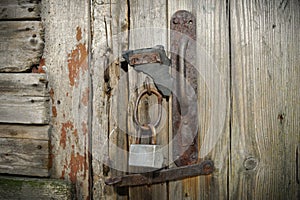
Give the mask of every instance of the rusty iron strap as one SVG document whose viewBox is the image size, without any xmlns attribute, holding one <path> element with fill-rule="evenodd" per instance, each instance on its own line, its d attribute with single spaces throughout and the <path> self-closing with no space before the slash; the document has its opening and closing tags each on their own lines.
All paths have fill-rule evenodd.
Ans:
<svg viewBox="0 0 300 200">
<path fill-rule="evenodd" d="M 171 59 L 173 75 L 176 74 L 175 91 L 176 89 L 175 95 L 173 92 L 172 105 L 173 149 L 173 160 L 177 166 L 181 166 L 193 164 L 198 161 L 198 122 L 197 103 L 195 103 L 193 108 L 189 107 L 192 101 L 197 101 L 197 81 L 198 73 L 194 65 L 196 64 L 196 47 L 195 43 L 196 37 L 196 18 L 189 12 L 184 10 L 180 10 L 173 15 L 170 22 L 171 32 L 170 38 L 171 40 Z M 188 100 L 186 87 L 186 83 L 192 88 L 195 97 Z M 183 128 L 184 124 L 189 127 L 192 133 L 188 132 Z"/>
<path fill-rule="evenodd" d="M 120 187 L 134 186 L 149 185 L 158 183 L 162 183 L 167 181 L 171 181 L 180 180 L 186 178 L 202 175 L 208 175 L 212 173 L 214 169 L 214 166 L 212 161 L 210 160 L 206 160 L 200 163 L 188 166 L 179 167 L 157 171 L 149 173 L 139 174 L 133 174 L 121 176 L 116 177 L 107 179 L 105 182 L 108 185 Z"/>
</svg>

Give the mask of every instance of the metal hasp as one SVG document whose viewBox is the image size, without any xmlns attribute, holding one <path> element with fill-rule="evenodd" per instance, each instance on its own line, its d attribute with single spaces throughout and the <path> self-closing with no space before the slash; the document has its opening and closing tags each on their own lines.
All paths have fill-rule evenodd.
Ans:
<svg viewBox="0 0 300 200">
<path fill-rule="evenodd" d="M 153 80 L 157 88 L 162 94 L 164 96 L 171 96 L 171 91 L 173 87 L 173 81 L 169 72 L 170 65 L 170 61 L 166 54 L 163 45 L 158 45 L 152 48 L 146 48 L 133 50 L 129 50 L 122 53 L 122 55 L 129 65 L 133 66 L 136 71 L 145 73 L 150 76 Z"/>
<path fill-rule="evenodd" d="M 116 186 L 119 187 L 134 186 L 149 185 L 158 183 L 162 183 L 168 181 L 173 181 L 191 177 L 202 175 L 208 175 L 212 173 L 214 169 L 214 166 L 212 161 L 208 160 L 200 163 L 188 166 L 178 167 L 177 168 L 165 169 L 158 171 L 148 173 L 140 174 L 132 174 L 111 178 L 108 179 L 104 182 L 108 185 Z"/>
<path fill-rule="evenodd" d="M 173 15 L 170 21 L 171 32 L 170 37 L 172 75 L 176 77 L 175 92 L 173 92 L 172 105 L 173 150 L 173 160 L 177 166 L 181 166 L 193 164 L 198 161 L 198 121 L 197 96 L 198 72 L 195 67 L 196 63 L 196 19 L 193 14 L 184 10 L 180 10 Z"/>
</svg>

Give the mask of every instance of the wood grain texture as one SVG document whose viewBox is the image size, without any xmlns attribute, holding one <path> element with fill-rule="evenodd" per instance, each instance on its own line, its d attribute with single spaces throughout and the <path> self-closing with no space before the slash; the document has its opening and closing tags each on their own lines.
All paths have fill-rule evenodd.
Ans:
<svg viewBox="0 0 300 200">
<path fill-rule="evenodd" d="M 39 64 L 43 51 L 44 45 L 43 36 L 44 38 L 43 30 L 41 22 L 37 21 L 0 21 L 0 57 L 5 59 L 0 59 L 0 72 L 21 72 L 25 71 L 29 69 L 34 65 Z"/>
<path fill-rule="evenodd" d="M 92 45 L 93 59 L 91 64 L 93 92 L 93 113 L 92 120 L 93 132 L 92 136 L 93 172 L 93 199 L 128 199 L 128 191 L 124 190 L 120 191 L 110 186 L 106 186 L 104 182 L 106 178 L 115 176 L 125 174 L 127 170 L 127 106 L 128 86 L 127 74 L 121 67 L 122 63 L 120 63 L 122 51 L 127 49 L 128 41 L 128 33 L 126 32 L 128 28 L 128 10 L 126 2 L 119 0 L 114 1 L 103 1 L 102 3 L 94 2 L 92 14 L 92 23 L 93 33 Z"/>
<path fill-rule="evenodd" d="M 285 1 L 250 1 L 244 2 L 231 0 L 230 5 L 232 64 L 232 93 L 233 99 L 232 140 L 232 154 L 229 192 L 231 199 L 299 199 L 299 180 L 296 176 L 299 169 L 297 165 L 297 147 L 300 142 L 299 125 L 300 113 L 299 72 L 300 14 L 300 2 L 295 0 Z"/>
<path fill-rule="evenodd" d="M 129 49 L 149 48 L 158 45 L 163 45 L 166 49 L 168 44 L 167 37 L 167 2 L 158 0 L 151 1 L 141 0 L 131 0 L 129 4 L 130 8 L 130 22 L 129 45 Z M 133 111 L 136 99 L 140 91 L 144 89 L 144 84 L 146 75 L 142 73 L 138 73 L 129 66 L 128 74 L 129 84 L 128 130 L 131 136 L 136 136 L 138 129 L 133 122 Z M 135 187 L 130 188 L 129 193 L 130 199 L 167 199 L 167 183 L 149 186 Z M 139 112 L 139 118 L 142 124 L 145 123 L 154 122 L 157 118 L 157 98 L 152 94 L 151 96 L 146 96 L 140 101 Z M 163 105 L 163 111 L 162 120 L 156 130 L 158 135 L 157 138 L 157 144 L 161 145 L 167 149 L 168 139 L 168 125 L 169 127 L 168 118 L 168 104 L 164 98 Z M 129 144 L 135 143 L 134 137 L 129 137 Z M 167 165 L 168 163 L 168 149 L 165 153 L 165 159 Z"/>
<path fill-rule="evenodd" d="M 0 173 L 13 174 L 33 176 L 38 176 L 42 177 L 49 176 L 49 126 L 32 126 L 10 125 L 6 125 L 2 124 L 0 127 Z"/>
<path fill-rule="evenodd" d="M 215 170 L 212 175 L 187 179 L 169 183 L 169 191 L 175 191 L 170 194 L 169 199 L 227 199 L 227 187 L 228 165 L 230 155 L 229 148 L 229 126 L 230 112 L 229 83 L 230 79 L 229 50 L 229 25 L 227 13 L 226 1 L 200 1 L 169 1 L 168 10 L 168 21 L 170 21 L 172 15 L 179 10 L 186 10 L 195 15 L 197 22 L 197 39 L 197 66 L 195 66 L 200 74 L 198 81 L 198 100 L 199 136 L 198 140 L 199 148 L 199 161 L 206 159 L 214 160 Z M 223 107 L 225 110 L 219 110 L 216 116 L 216 109 Z M 209 132 L 209 129 L 216 131 Z M 220 80 L 220 82 L 215 81 Z"/>
<path fill-rule="evenodd" d="M 24 139 L 43 140 L 48 141 L 49 139 L 49 128 L 51 128 L 47 125 L 43 126 L 25 125 L 27 126 L 21 125 L 16 125 L 4 124 L 0 124 L 0 137 L 3 138 L 7 138 Z"/>
<path fill-rule="evenodd" d="M 10 20 L 12 19 L 17 20 L 15 19 L 21 20 L 36 19 L 40 19 L 40 0 L 22 0 L 24 1 L 16 0 L 1 0 L 0 7 L 0 19 L 3 20 Z"/>
<path fill-rule="evenodd" d="M 1 94 L 0 99 L 0 122 L 5 123 L 37 124 L 45 124 L 49 123 L 50 118 L 49 111 L 49 99 L 50 101 L 49 93 L 47 89 L 47 83 L 45 74 L 29 74 L 25 73 L 23 74 L 0 74 L 0 90 Z"/>
<path fill-rule="evenodd" d="M 51 137 L 51 156 L 53 164 L 50 177 L 63 179 L 75 185 L 75 195 L 77 199 L 88 199 L 90 195 L 89 180 L 89 154 L 90 125 L 89 124 L 90 114 L 89 104 L 90 100 L 89 71 L 89 46 L 90 28 L 89 24 L 90 20 L 90 1 L 86 0 L 59 1 L 51 0 L 44 0 L 42 3 L 42 21 L 46 31 L 45 38 L 45 50 L 43 55 L 48 71 L 51 108 L 52 114 L 51 122 L 52 126 Z"/>
<path fill-rule="evenodd" d="M 46 179 L 28 178 L 14 177 L 8 177 L 0 176 L 0 199 L 37 199 L 46 200 L 51 199 L 64 200 L 68 200 L 74 198 L 73 191 L 74 191 L 72 185 L 62 180 Z"/>
</svg>

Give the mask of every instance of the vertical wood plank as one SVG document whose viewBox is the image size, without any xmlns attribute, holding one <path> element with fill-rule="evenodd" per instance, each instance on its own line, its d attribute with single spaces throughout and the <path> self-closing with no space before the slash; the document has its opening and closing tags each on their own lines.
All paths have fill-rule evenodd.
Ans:
<svg viewBox="0 0 300 200">
<path fill-rule="evenodd" d="M 93 31 L 92 48 L 92 82 L 93 108 L 92 123 L 93 131 L 92 135 L 93 177 L 93 199 L 127 199 L 129 192 L 119 190 L 110 186 L 106 186 L 104 182 L 106 178 L 124 174 L 127 169 L 127 114 L 128 84 L 127 75 L 121 67 L 120 58 L 122 50 L 126 50 L 128 43 L 128 33 L 126 32 L 128 27 L 128 18 L 127 4 L 120 0 L 112 1 L 109 0 L 100 2 L 94 1 L 92 7 L 92 27 Z"/>
<path fill-rule="evenodd" d="M 89 149 L 88 144 L 89 140 L 89 107 L 89 94 L 90 90 L 89 85 L 89 35 L 90 29 L 89 24 L 90 8 L 88 0 L 60 1 L 46 0 L 42 2 L 42 18 L 46 32 L 45 35 L 45 53 L 44 51 L 45 64 L 48 69 L 49 86 L 50 90 L 52 107 L 52 119 L 51 146 L 53 167 L 52 168 L 52 177 L 57 178 L 64 179 L 74 184 L 76 191 L 75 196 L 79 199 L 89 199 Z"/>
<path fill-rule="evenodd" d="M 212 175 L 204 177 L 197 177 L 169 183 L 169 191 L 177 191 L 170 193 L 169 199 L 227 199 L 227 178 L 228 174 L 229 150 L 229 108 L 230 103 L 229 90 L 230 73 L 229 58 L 229 25 L 227 13 L 226 1 L 189 1 L 169 1 L 168 7 L 169 19 L 178 10 L 186 10 L 191 12 L 197 17 L 197 68 L 200 74 L 198 85 L 199 137 L 199 161 L 206 159 L 210 159 L 214 161 L 215 166 L 215 170 Z M 216 109 L 223 107 L 219 110 L 220 114 L 216 115 Z M 209 132 L 212 127 L 217 130 Z M 216 82 L 215 78 L 222 82 Z"/>
<path fill-rule="evenodd" d="M 232 75 L 233 114 L 232 125 L 232 158 L 230 178 L 230 199 L 299 199 L 299 180 L 296 176 L 299 166 L 297 166 L 297 146 L 300 142 L 299 125 L 300 113 L 299 72 L 300 14 L 300 2 L 295 0 L 279 1 L 237 1 L 233 0 L 229 2 L 231 6 L 230 19 L 231 23 Z"/>
<path fill-rule="evenodd" d="M 167 21 L 166 15 L 167 9 L 166 1 L 160 1 L 156 0 L 152 1 L 142 0 L 129 0 L 130 12 L 130 18 L 129 49 L 135 49 L 151 47 L 158 45 L 163 45 L 166 49 L 167 45 L 167 33 L 166 35 Z M 129 92 L 128 131 L 132 136 L 136 135 L 137 130 L 132 120 L 135 101 L 138 94 L 144 87 L 145 75 L 141 73 L 138 73 L 129 66 Z M 129 193 L 130 199 L 167 199 L 167 183 L 155 185 L 130 188 Z M 156 120 L 157 112 L 156 103 L 157 101 L 154 95 L 142 99 L 140 103 L 139 114 L 140 120 L 145 123 Z M 161 123 L 157 129 L 158 138 L 156 143 L 163 146 L 168 144 L 168 104 L 164 99 L 163 104 L 163 115 Z M 133 141 L 133 137 L 129 137 L 130 144 L 135 142 Z"/>
</svg>

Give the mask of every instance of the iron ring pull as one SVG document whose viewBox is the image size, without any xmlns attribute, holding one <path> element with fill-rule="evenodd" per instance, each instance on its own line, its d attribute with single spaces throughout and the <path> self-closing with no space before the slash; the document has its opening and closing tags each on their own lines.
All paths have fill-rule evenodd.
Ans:
<svg viewBox="0 0 300 200">
<path fill-rule="evenodd" d="M 161 119 L 162 113 L 162 96 L 158 91 L 151 88 L 147 88 L 142 91 L 141 92 L 137 98 L 135 105 L 133 116 L 134 122 L 143 130 L 148 130 L 152 129 L 148 126 L 150 125 L 142 125 L 139 121 L 137 116 L 138 114 L 138 106 L 142 96 L 143 96 L 149 92 L 149 91 L 151 92 L 150 96 L 152 93 L 155 94 L 157 97 L 159 106 L 158 107 L 158 117 L 157 121 L 153 124 L 153 127 L 157 127 L 159 124 Z"/>
</svg>

